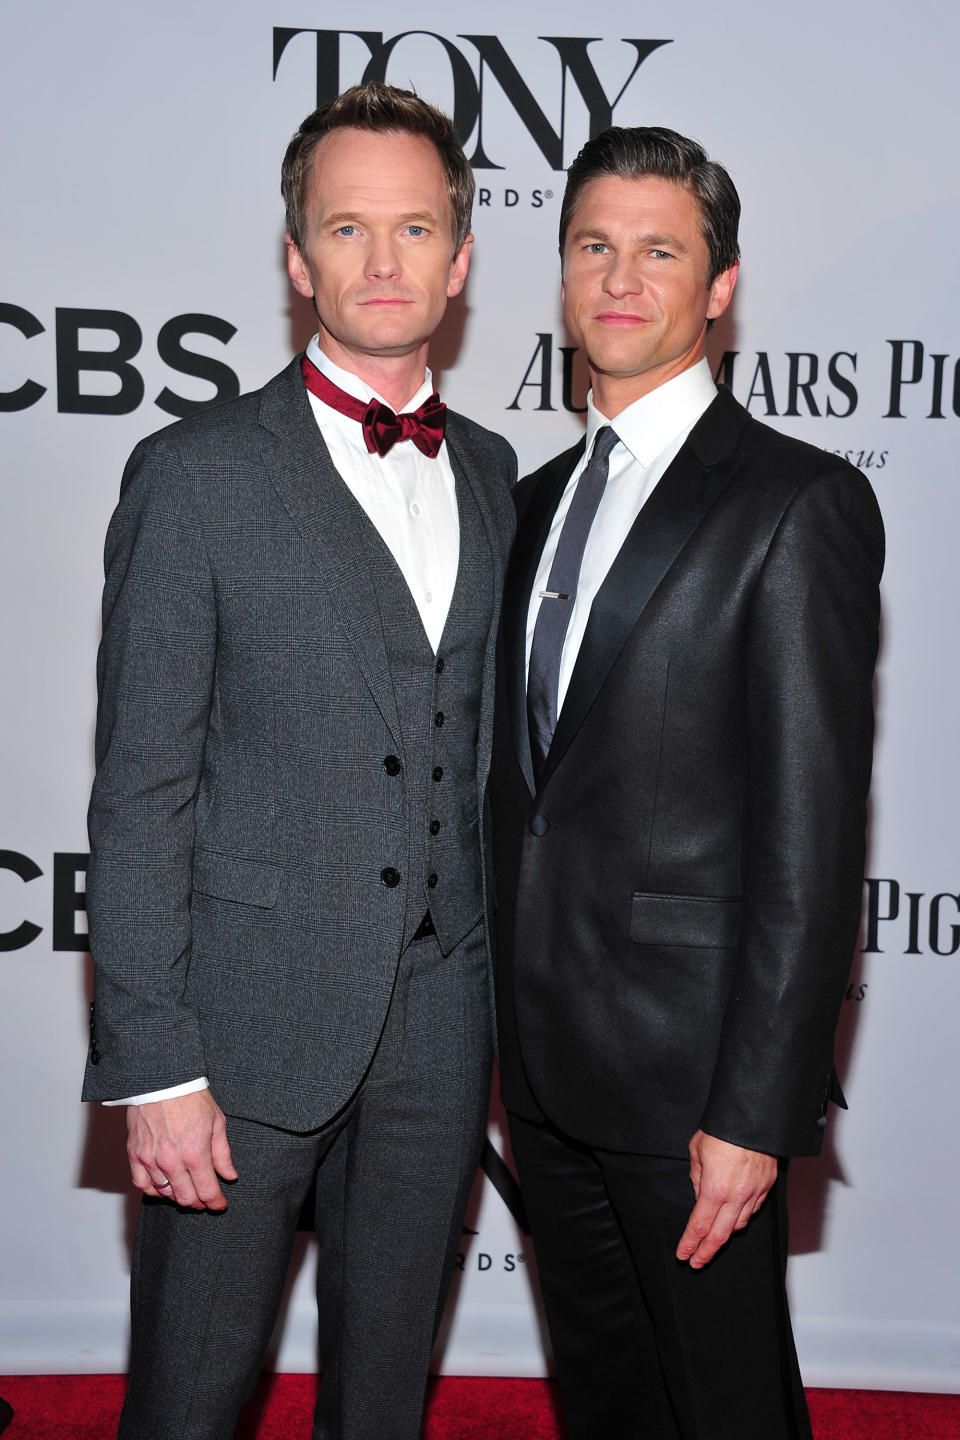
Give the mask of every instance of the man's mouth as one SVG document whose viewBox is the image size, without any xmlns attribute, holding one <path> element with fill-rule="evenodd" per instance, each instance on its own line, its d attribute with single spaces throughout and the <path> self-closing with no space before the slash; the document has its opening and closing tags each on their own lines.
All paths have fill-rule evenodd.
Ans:
<svg viewBox="0 0 960 1440">
<path fill-rule="evenodd" d="M 625 312 L 603 312 L 594 317 L 601 323 L 617 326 L 629 326 L 647 323 L 645 317 Z"/>
</svg>

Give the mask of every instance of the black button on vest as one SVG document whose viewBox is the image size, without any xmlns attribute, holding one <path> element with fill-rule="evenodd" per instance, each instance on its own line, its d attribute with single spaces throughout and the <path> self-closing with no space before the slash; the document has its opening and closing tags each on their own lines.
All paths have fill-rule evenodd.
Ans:
<svg viewBox="0 0 960 1440">
<path fill-rule="evenodd" d="M 383 884 L 389 888 L 394 888 L 399 884 L 401 878 L 399 873 L 394 867 L 385 867 L 381 872 L 381 879 Z"/>
</svg>

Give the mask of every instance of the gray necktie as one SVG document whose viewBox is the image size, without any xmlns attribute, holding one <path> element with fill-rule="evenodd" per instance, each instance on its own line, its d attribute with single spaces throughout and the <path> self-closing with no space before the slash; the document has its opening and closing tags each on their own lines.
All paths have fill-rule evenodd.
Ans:
<svg viewBox="0 0 960 1440">
<path fill-rule="evenodd" d="M 538 779 L 550 748 L 557 721 L 559 674 L 563 647 L 575 599 L 586 542 L 606 485 L 610 452 L 619 437 L 609 425 L 597 432 L 591 457 L 581 474 L 563 525 L 536 621 L 528 670 L 527 709 L 534 771 Z"/>
</svg>

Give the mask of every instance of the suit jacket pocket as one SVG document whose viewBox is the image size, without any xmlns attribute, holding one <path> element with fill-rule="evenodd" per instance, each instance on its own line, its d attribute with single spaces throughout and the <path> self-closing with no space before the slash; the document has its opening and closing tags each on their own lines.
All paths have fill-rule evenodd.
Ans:
<svg viewBox="0 0 960 1440">
<path fill-rule="evenodd" d="M 193 868 L 193 888 L 195 892 L 231 902 L 263 908 L 271 908 L 276 904 L 282 873 L 282 866 L 199 848 L 195 852 Z"/>
<path fill-rule="evenodd" d="M 734 948 L 739 942 L 743 902 L 737 899 L 634 892 L 631 901 L 630 939 L 636 943 L 660 947 L 677 946 L 692 948 Z"/>
</svg>

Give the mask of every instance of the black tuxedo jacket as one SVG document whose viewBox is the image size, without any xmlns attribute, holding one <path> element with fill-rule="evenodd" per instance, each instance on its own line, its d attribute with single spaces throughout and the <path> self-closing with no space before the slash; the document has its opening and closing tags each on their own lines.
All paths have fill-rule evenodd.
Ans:
<svg viewBox="0 0 960 1440">
<path fill-rule="evenodd" d="M 873 729 L 872 677 L 877 649 L 883 529 L 871 487 L 856 468 L 761 425 L 721 389 L 643 508 L 596 598 L 539 788 L 533 781 L 525 701 L 525 625 L 533 579 L 553 513 L 583 443 L 549 463 L 517 487 L 518 532 L 507 581 L 491 782 L 498 909 L 498 1009 L 504 1102 L 528 1119 L 545 1115 L 577 1139 L 600 1147 L 681 1156 L 697 1128 L 734 1143 L 778 1154 L 817 1153 L 830 1097 L 843 1103 L 833 1073 L 833 1036 L 858 929 Z"/>
</svg>

